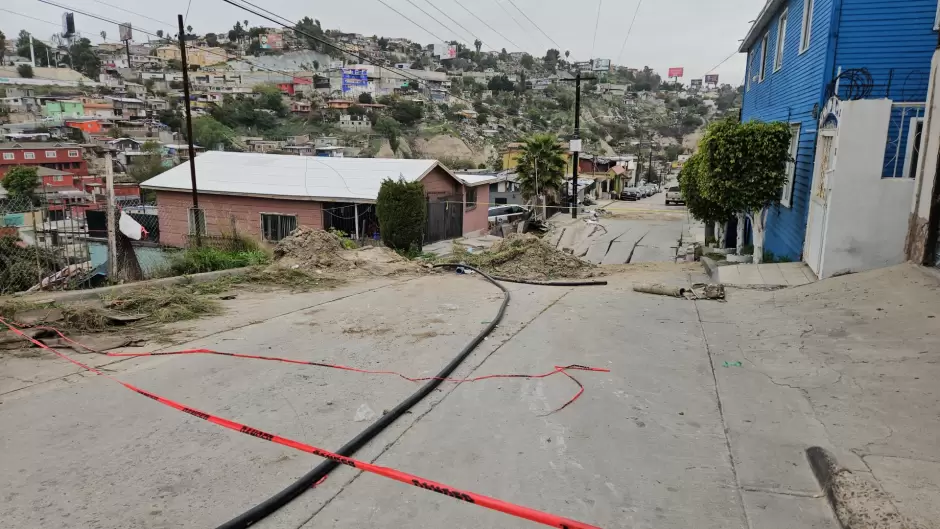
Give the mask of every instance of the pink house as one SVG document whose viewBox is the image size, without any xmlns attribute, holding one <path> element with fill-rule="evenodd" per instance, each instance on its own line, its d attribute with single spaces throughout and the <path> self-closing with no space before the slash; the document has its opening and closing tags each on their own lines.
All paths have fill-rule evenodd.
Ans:
<svg viewBox="0 0 940 529">
<path fill-rule="evenodd" d="M 322 229 L 332 227 L 363 237 L 371 236 L 377 229 L 374 205 L 382 182 L 387 178 L 421 182 L 428 201 L 429 218 L 425 244 L 438 240 L 482 233 L 488 226 L 488 181 L 466 175 L 456 175 L 436 160 L 409 160 L 366 158 L 339 158 L 208 151 L 195 159 L 199 202 L 203 217 L 202 222 L 196 222 L 192 208 L 191 180 L 188 162 L 177 166 L 141 184 L 141 188 L 156 192 L 161 243 L 173 246 L 185 246 L 199 224 L 205 226 L 203 235 L 214 236 L 236 232 L 270 242 L 279 240 L 301 225 Z"/>
</svg>

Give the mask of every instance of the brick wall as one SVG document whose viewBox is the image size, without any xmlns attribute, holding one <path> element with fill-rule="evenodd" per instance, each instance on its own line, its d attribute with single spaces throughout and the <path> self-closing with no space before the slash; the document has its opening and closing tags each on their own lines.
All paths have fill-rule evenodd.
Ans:
<svg viewBox="0 0 940 529">
<path fill-rule="evenodd" d="M 211 236 L 231 233 L 233 218 L 237 232 L 246 235 L 261 241 L 261 213 L 273 213 L 297 216 L 297 225 L 322 229 L 322 206 L 321 202 L 261 198 L 223 195 L 199 194 L 199 206 L 205 211 L 207 234 Z M 180 192 L 157 191 L 157 201 L 161 244 L 173 246 L 185 246 L 189 232 L 188 213 L 192 203 L 191 194 Z"/>
</svg>

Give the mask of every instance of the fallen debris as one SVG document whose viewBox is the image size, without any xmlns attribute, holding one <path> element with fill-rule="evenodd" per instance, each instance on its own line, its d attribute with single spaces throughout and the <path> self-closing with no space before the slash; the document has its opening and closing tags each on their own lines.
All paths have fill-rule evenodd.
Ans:
<svg viewBox="0 0 940 529">
<path fill-rule="evenodd" d="M 557 250 L 536 236 L 527 234 L 521 235 L 513 234 L 504 240 L 499 242 L 487 251 L 471 253 L 456 250 L 450 262 L 468 264 L 491 274 L 513 279 L 544 280 L 566 278 L 586 278 L 600 275 L 596 265 L 582 260 L 563 250 Z"/>
<path fill-rule="evenodd" d="M 633 285 L 633 290 L 637 292 L 660 295 L 674 297 L 683 297 L 687 289 L 681 287 L 665 285 L 657 283 L 638 283 Z"/>
<path fill-rule="evenodd" d="M 704 284 L 706 283 L 695 284 L 690 288 L 652 283 L 638 283 L 633 285 L 633 290 L 637 292 L 694 300 L 713 300 L 724 301 L 725 297 L 725 293 L 724 286 L 719 284 Z"/>
<path fill-rule="evenodd" d="M 418 271 L 422 268 L 417 264 L 384 247 L 371 247 L 356 249 L 345 249 L 339 237 L 327 231 L 301 226 L 277 244 L 274 250 L 275 261 L 277 266 L 306 270 L 312 269 L 345 272 L 354 272 L 358 271 L 374 275 L 385 276 Z"/>
</svg>

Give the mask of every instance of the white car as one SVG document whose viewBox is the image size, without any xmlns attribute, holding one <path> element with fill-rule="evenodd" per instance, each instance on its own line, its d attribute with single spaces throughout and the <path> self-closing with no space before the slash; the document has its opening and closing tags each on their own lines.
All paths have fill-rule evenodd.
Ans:
<svg viewBox="0 0 940 529">
<path fill-rule="evenodd" d="M 667 189 L 665 196 L 665 205 L 676 204 L 681 204 L 685 205 L 685 201 L 681 193 L 679 186 L 672 186 Z"/>
<path fill-rule="evenodd" d="M 528 210 L 522 206 L 516 205 L 502 205 L 488 208 L 488 221 L 491 223 L 501 223 L 510 221 L 520 217 L 526 214 Z"/>
</svg>

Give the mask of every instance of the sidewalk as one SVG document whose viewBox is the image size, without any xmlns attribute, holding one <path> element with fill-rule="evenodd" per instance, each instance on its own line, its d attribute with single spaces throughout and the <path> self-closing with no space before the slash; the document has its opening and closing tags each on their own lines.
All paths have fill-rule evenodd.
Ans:
<svg viewBox="0 0 940 529">
<path fill-rule="evenodd" d="M 727 286 L 797 286 L 815 282 L 817 278 L 805 263 L 768 263 L 764 264 L 745 264 L 718 266 L 706 266 L 714 280 Z"/>
<path fill-rule="evenodd" d="M 712 363 L 735 470 L 749 512 L 770 515 L 775 509 L 817 519 L 811 527 L 833 527 L 824 521 L 817 502 L 822 492 L 804 453 L 810 446 L 820 446 L 834 453 L 839 465 L 888 494 L 888 512 L 864 512 L 872 504 L 863 494 L 857 500 L 862 518 L 878 516 L 880 523 L 854 522 L 851 527 L 903 529 L 940 527 L 940 415 L 940 334 L 937 321 L 940 316 L 940 279 L 935 271 L 909 265 L 900 266 L 819 281 L 799 288 L 773 291 L 732 290 L 727 303 L 696 302 Z"/>
</svg>

